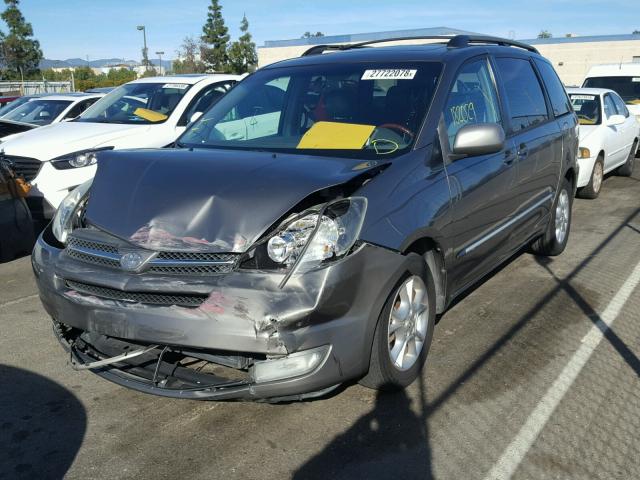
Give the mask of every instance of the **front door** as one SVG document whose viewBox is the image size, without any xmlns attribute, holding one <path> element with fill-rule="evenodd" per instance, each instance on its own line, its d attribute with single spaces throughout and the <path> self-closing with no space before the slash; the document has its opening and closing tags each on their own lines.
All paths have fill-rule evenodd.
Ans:
<svg viewBox="0 0 640 480">
<path fill-rule="evenodd" d="M 446 167 L 452 197 L 451 220 L 446 235 L 453 239 L 454 250 L 452 264 L 449 268 L 449 288 L 455 293 L 474 281 L 493 267 L 505 247 L 503 243 L 507 232 L 504 226 L 514 209 L 514 204 L 511 200 L 515 178 L 515 151 L 509 149 L 493 154 L 456 158 L 450 153 L 457 133 L 465 125 L 481 123 L 494 123 L 502 125 L 502 116 L 493 73 L 487 57 L 479 57 L 463 65 L 452 84 L 440 123 L 440 141 L 449 158 Z"/>
</svg>

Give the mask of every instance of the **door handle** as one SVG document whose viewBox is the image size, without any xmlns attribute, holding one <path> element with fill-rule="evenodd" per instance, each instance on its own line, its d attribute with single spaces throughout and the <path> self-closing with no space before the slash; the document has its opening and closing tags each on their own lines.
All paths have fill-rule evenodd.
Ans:
<svg viewBox="0 0 640 480">
<path fill-rule="evenodd" d="M 513 154 L 511 150 L 506 150 L 505 153 L 503 163 L 507 165 L 511 165 L 515 160 L 516 159 L 516 155 Z"/>
<path fill-rule="evenodd" d="M 517 154 L 517 156 L 519 159 L 523 159 L 527 157 L 529 152 L 529 151 L 525 144 L 521 144 L 518 149 Z"/>
</svg>

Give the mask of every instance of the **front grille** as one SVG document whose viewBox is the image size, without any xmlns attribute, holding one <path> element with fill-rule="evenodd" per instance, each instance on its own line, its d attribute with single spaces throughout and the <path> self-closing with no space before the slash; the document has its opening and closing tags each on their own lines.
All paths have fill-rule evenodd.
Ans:
<svg viewBox="0 0 640 480">
<path fill-rule="evenodd" d="M 42 166 L 42 162 L 38 160 L 33 158 L 12 156 L 5 156 L 4 158 L 10 161 L 17 176 L 22 177 L 27 181 L 32 181 L 36 177 Z"/>
<path fill-rule="evenodd" d="M 121 301 L 155 305 L 170 306 L 174 305 L 183 307 L 194 308 L 198 307 L 207 299 L 207 295 L 192 295 L 164 294 L 141 292 L 130 292 L 104 287 L 68 280 L 65 281 L 67 288 L 84 294 L 107 299 Z"/>
<path fill-rule="evenodd" d="M 143 269 L 142 273 L 173 275 L 212 275 L 229 273 L 236 268 L 240 254 L 230 253 L 182 252 L 159 252 Z M 124 253 L 119 250 L 118 245 L 94 240 L 90 240 L 70 235 L 66 251 L 68 256 L 76 260 L 96 265 L 120 269 L 120 256 Z M 127 252 L 131 251 L 132 245 L 124 245 Z"/>
</svg>

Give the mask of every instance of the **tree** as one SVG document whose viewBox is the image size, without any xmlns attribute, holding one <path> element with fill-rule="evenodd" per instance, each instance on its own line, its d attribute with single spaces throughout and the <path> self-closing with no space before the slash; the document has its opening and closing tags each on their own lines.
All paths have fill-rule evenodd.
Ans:
<svg viewBox="0 0 640 480">
<path fill-rule="evenodd" d="M 314 34 L 308 31 L 304 33 L 301 38 L 307 38 L 324 37 L 325 35 L 321 32 L 319 32 L 319 31 Z"/>
<path fill-rule="evenodd" d="M 18 8 L 19 0 L 4 0 L 7 7 L 0 17 L 6 24 L 8 28 L 8 33 L 0 32 L 0 62 L 4 71 L 4 76 L 8 78 L 17 78 L 33 76 L 39 72 L 39 64 L 43 57 L 39 42 L 33 38 L 33 30 L 31 24 L 27 22 Z"/>
<path fill-rule="evenodd" d="M 252 35 L 248 32 L 249 24 L 245 14 L 244 14 L 240 28 L 242 34 L 237 41 L 232 43 L 228 53 L 230 69 L 232 73 L 241 74 L 255 70 L 258 61 L 255 44 L 252 40 Z"/>
<path fill-rule="evenodd" d="M 542 39 L 551 38 L 553 37 L 552 33 L 546 30 L 541 30 L 537 37 L 538 38 Z"/>
<path fill-rule="evenodd" d="M 151 64 L 148 57 L 148 48 L 144 47 L 141 48 L 142 56 L 142 60 L 141 64 L 146 67 L 149 67 Z"/>
<path fill-rule="evenodd" d="M 229 41 L 228 29 L 225 25 L 221 7 L 218 0 L 211 0 L 211 4 L 208 8 L 207 20 L 203 28 L 203 34 L 201 38 L 203 44 L 201 50 L 201 58 L 207 68 L 215 72 L 225 72 L 228 68 L 228 62 L 227 45 Z"/>
<path fill-rule="evenodd" d="M 190 73 L 202 73 L 206 72 L 206 65 L 201 61 L 199 53 L 201 46 L 193 37 L 185 37 L 181 47 L 176 53 L 179 59 L 173 61 L 172 66 L 173 73 L 179 74 Z"/>
<path fill-rule="evenodd" d="M 640 35 L 640 29 L 637 29 L 633 31 L 632 34 L 635 35 Z"/>
<path fill-rule="evenodd" d="M 153 77 L 158 75 L 158 73 L 155 68 L 156 67 L 149 67 L 140 77 L 140 78 Z"/>
</svg>

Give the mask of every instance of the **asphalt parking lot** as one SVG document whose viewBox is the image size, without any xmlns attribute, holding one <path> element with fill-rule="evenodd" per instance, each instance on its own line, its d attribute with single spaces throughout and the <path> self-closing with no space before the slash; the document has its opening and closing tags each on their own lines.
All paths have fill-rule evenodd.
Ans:
<svg viewBox="0 0 640 480">
<path fill-rule="evenodd" d="M 524 252 L 482 284 L 440 319 L 424 376 L 404 393 L 380 394 L 357 385 L 348 385 L 322 400 L 285 404 L 200 402 L 160 398 L 129 391 L 84 372 L 73 371 L 51 332 L 49 319 L 40 305 L 28 257 L 0 266 L 0 478 L 192 478 L 196 479 L 329 478 L 405 478 L 473 479 L 494 478 L 639 478 L 640 462 L 640 172 L 632 178 L 608 177 L 598 200 L 576 200 L 570 243 L 564 255 L 545 262 Z"/>
</svg>

